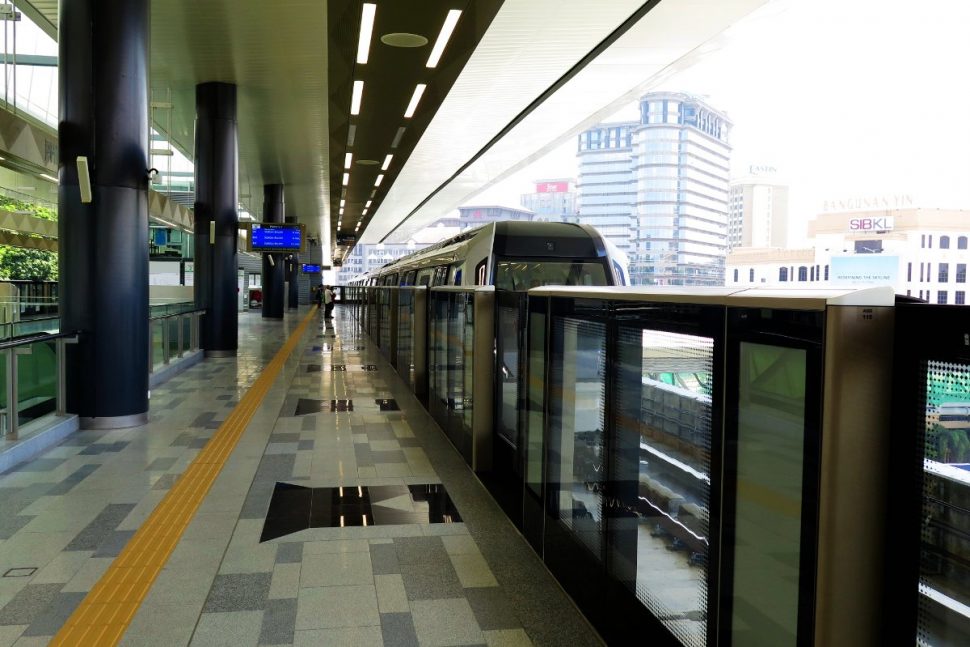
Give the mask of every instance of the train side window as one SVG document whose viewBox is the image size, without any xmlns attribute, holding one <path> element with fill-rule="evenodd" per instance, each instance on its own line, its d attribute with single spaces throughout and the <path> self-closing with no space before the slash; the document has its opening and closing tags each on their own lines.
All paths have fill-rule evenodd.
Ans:
<svg viewBox="0 0 970 647">
<path fill-rule="evenodd" d="M 448 266 L 444 265 L 435 268 L 434 278 L 432 284 L 434 286 L 441 286 L 447 284 Z"/>
<path fill-rule="evenodd" d="M 483 259 L 477 264 L 475 272 L 475 285 L 486 285 L 487 281 L 487 258 Z"/>
<path fill-rule="evenodd" d="M 459 267 L 454 269 L 453 285 L 458 286 L 462 285 L 462 269 Z"/>
</svg>

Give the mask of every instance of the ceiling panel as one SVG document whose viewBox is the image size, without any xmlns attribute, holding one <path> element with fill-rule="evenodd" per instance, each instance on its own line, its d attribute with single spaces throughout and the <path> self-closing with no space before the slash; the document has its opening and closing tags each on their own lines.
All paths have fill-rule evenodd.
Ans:
<svg viewBox="0 0 970 647">
<path fill-rule="evenodd" d="M 356 62 L 361 6 L 360 0 L 330 0 L 330 83 L 331 187 L 331 225 L 337 226 L 341 199 L 346 199 L 341 231 L 343 237 L 353 236 L 358 222 L 365 227 L 396 178 L 399 171 L 444 99 L 502 4 L 501 0 L 458 0 L 377 2 L 374 28 L 366 64 Z M 453 11 L 461 12 L 439 63 L 433 68 L 426 67 L 430 54 L 448 14 Z M 405 48 L 389 46 L 381 41 L 383 35 L 402 33 L 415 34 L 427 40 L 423 46 Z M 351 91 L 355 81 L 364 82 L 359 115 L 350 115 Z M 427 86 L 411 118 L 403 116 L 418 83 Z M 348 134 L 351 125 L 354 129 L 353 145 L 349 143 Z M 343 173 L 348 173 L 348 186 L 342 190 Z M 347 152 L 353 156 L 350 168 L 345 167 Z M 394 155 L 386 169 L 382 167 L 387 155 Z M 395 145 L 396 134 L 403 128 L 403 133 Z M 380 175 L 381 185 L 375 184 Z"/>
</svg>

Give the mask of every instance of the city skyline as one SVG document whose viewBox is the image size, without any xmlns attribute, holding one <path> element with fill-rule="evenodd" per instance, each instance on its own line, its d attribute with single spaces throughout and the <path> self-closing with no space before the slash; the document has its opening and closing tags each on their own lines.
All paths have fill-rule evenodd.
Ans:
<svg viewBox="0 0 970 647">
<path fill-rule="evenodd" d="M 970 208 L 970 158 L 962 153 L 970 147 L 970 124 L 945 116 L 970 106 L 970 86 L 958 80 L 943 62 L 968 59 L 970 47 L 962 32 L 970 20 L 970 7 L 934 0 L 920 6 L 920 30 L 913 30 L 912 14 L 902 2 L 835 2 L 809 3 L 798 0 L 778 0 L 734 25 L 697 54 L 693 65 L 668 76 L 655 89 L 689 93 L 720 107 L 735 124 L 732 134 L 732 180 L 743 174 L 750 165 L 772 164 L 780 169 L 789 188 L 790 221 L 788 246 L 797 247 L 807 242 L 807 225 L 826 201 L 906 193 L 926 207 Z M 579 176 L 574 145 L 570 140 L 527 167 L 469 199 L 468 204 L 519 204 L 519 197 L 538 178 Z M 898 127 L 921 114 L 937 114 L 945 123 L 945 137 L 931 137 L 932 129 Z M 636 103 L 632 102 L 601 123 L 621 122 L 636 119 Z M 939 112 L 919 113 L 917 105 L 942 106 Z M 918 97 L 933 97 L 932 102 L 916 103 Z"/>
</svg>

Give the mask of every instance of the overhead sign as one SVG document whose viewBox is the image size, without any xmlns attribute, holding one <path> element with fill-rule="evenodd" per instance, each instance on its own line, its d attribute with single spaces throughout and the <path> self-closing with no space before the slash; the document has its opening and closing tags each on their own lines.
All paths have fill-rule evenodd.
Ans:
<svg viewBox="0 0 970 647">
<path fill-rule="evenodd" d="M 338 234 L 336 238 L 336 245 L 341 246 L 354 245 L 357 239 L 356 235 L 350 234 Z"/>
<path fill-rule="evenodd" d="M 890 216 L 882 216 L 884 217 L 862 218 L 853 218 L 849 220 L 849 231 L 856 232 L 881 232 L 892 231 L 894 227 L 894 218 Z"/>
<path fill-rule="evenodd" d="M 899 256 L 886 256 L 879 254 L 861 254 L 852 256 L 832 257 L 830 268 L 830 281 L 831 285 L 858 286 L 888 285 L 895 287 L 898 279 L 899 261 Z"/>
<path fill-rule="evenodd" d="M 251 223 L 251 234 L 249 238 L 249 251 L 256 252 L 303 252 L 305 237 L 303 224 Z"/>
</svg>

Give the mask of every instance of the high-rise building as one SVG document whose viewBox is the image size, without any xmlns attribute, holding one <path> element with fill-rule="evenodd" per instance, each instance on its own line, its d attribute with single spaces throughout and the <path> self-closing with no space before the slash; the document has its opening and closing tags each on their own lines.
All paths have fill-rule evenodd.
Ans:
<svg viewBox="0 0 970 647">
<path fill-rule="evenodd" d="M 632 251 L 632 233 L 635 227 L 634 212 L 636 189 L 632 160 L 633 132 L 637 126 L 637 122 L 604 123 L 579 134 L 577 154 L 579 166 L 578 191 L 577 201 L 579 222 L 593 226 L 606 238 L 629 256 Z"/>
<path fill-rule="evenodd" d="M 788 187 L 777 178 L 777 171 L 774 167 L 766 165 L 751 165 L 746 176 L 732 180 L 730 187 L 727 251 L 742 247 L 767 248 L 774 247 L 783 248 L 788 246 Z"/>
<path fill-rule="evenodd" d="M 640 98 L 640 120 L 633 135 L 633 162 L 636 181 L 636 234 L 635 249 L 631 259 L 631 279 L 634 284 L 677 285 L 723 285 L 727 230 L 730 156 L 729 132 L 732 124 L 725 115 L 697 98 L 679 93 L 656 92 Z"/>
<path fill-rule="evenodd" d="M 594 226 L 630 257 L 630 272 L 632 284 L 695 285 L 723 285 L 727 235 L 730 157 L 729 131 L 732 125 L 728 117 L 695 97 L 680 93 L 654 92 L 640 98 L 640 121 L 600 124 L 580 134 L 578 145 L 579 168 L 578 197 L 580 222 Z"/>
<path fill-rule="evenodd" d="M 535 214 L 535 220 L 557 222 L 578 222 L 578 216 L 575 184 L 572 179 L 545 179 L 535 181 L 535 192 L 521 195 L 520 200 L 521 206 Z"/>
</svg>

